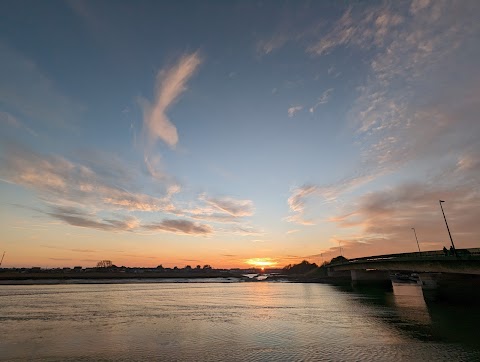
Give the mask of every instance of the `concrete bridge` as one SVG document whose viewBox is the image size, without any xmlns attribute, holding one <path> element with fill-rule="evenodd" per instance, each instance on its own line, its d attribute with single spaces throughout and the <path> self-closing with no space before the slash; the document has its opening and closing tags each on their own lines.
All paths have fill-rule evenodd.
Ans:
<svg viewBox="0 0 480 362">
<path fill-rule="evenodd" d="M 327 268 L 328 276 L 332 278 L 349 278 L 355 284 L 382 283 L 390 283 L 391 280 L 395 280 L 395 274 L 408 275 L 417 274 L 418 282 L 424 290 L 433 289 L 444 289 L 459 290 L 462 286 L 468 289 L 473 287 L 478 291 L 480 284 L 480 247 L 471 249 L 457 249 L 457 255 L 445 255 L 443 251 L 433 251 L 397 254 L 382 255 L 357 258 L 329 264 Z"/>
<path fill-rule="evenodd" d="M 472 249 L 457 249 L 457 256 L 450 255 L 446 256 L 442 250 L 438 251 L 434 251 L 394 254 L 373 256 L 351 259 L 347 261 L 334 263 L 327 265 L 329 272 L 352 271 L 356 270 L 365 271 L 373 270 L 394 272 L 437 273 L 470 274 L 480 275 L 480 248 Z"/>
</svg>

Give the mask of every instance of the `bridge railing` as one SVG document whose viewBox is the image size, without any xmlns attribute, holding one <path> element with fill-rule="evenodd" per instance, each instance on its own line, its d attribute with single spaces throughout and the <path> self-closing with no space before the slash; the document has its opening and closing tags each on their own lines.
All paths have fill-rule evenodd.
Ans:
<svg viewBox="0 0 480 362">
<path fill-rule="evenodd" d="M 444 250 L 436 250 L 434 251 L 415 252 L 409 253 L 388 254 L 384 255 L 370 256 L 350 259 L 346 261 L 339 262 L 328 264 L 328 266 L 333 266 L 344 265 L 353 263 L 366 262 L 380 261 L 384 260 L 401 259 L 405 260 L 407 259 L 428 258 L 432 258 L 445 257 Z M 480 255 L 480 248 L 470 248 L 468 249 L 456 249 L 457 255 L 462 256 L 476 255 Z"/>
</svg>

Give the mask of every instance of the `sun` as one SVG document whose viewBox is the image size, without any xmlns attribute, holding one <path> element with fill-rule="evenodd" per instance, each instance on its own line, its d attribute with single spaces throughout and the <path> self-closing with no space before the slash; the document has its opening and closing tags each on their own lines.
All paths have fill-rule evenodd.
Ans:
<svg viewBox="0 0 480 362">
<path fill-rule="evenodd" d="M 262 272 L 265 268 L 266 267 L 271 267 L 277 264 L 278 263 L 274 260 L 270 258 L 252 258 L 245 261 L 246 263 L 252 266 L 257 267 L 262 269 Z"/>
</svg>

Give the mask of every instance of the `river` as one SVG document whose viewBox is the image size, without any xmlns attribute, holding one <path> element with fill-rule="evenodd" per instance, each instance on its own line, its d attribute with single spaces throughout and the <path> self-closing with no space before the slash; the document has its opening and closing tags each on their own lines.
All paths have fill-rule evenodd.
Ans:
<svg viewBox="0 0 480 362">
<path fill-rule="evenodd" d="M 153 283 L 34 285 L 0 285 L 0 360 L 15 361 L 147 361 L 428 361 L 480 361 L 480 337 L 476 334 L 480 321 L 480 311 L 474 307 L 455 307 L 433 303 L 425 303 L 421 288 L 415 285 L 395 285 L 394 290 L 368 289 L 359 290 L 322 284 L 283 283 L 278 282 L 239 282 L 235 283 Z"/>
</svg>

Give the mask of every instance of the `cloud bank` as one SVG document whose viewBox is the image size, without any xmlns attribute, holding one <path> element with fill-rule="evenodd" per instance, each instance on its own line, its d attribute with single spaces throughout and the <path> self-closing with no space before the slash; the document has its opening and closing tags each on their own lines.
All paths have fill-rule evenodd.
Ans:
<svg viewBox="0 0 480 362">
<path fill-rule="evenodd" d="M 351 192 L 363 186 L 368 186 L 381 177 L 391 177 L 416 164 L 429 180 L 424 184 L 420 183 L 416 188 L 428 193 L 434 174 L 438 195 L 448 193 L 449 188 L 469 190 L 467 187 L 478 187 L 478 175 L 471 170 L 479 171 L 473 153 L 480 152 L 477 139 L 480 132 L 480 124 L 477 119 L 479 89 L 477 68 L 471 54 L 476 54 L 474 39 L 480 37 L 480 27 L 476 19 L 480 8 L 477 2 L 447 1 L 423 1 L 405 3 L 398 7 L 389 3 L 350 7 L 343 14 L 320 39 L 311 43 L 305 51 L 315 57 L 332 57 L 334 51 L 349 49 L 356 52 L 365 64 L 367 73 L 362 84 L 357 89 L 357 96 L 348 114 L 348 120 L 353 131 L 353 141 L 359 148 L 359 167 L 342 180 L 330 185 L 312 184 L 293 190 L 288 201 L 292 215 L 287 220 L 303 224 L 305 219 L 307 200 L 333 201 L 348 200 L 347 209 L 342 217 L 342 228 L 346 231 L 348 226 L 355 230 L 368 224 L 370 208 L 354 209 L 354 205 L 366 202 L 358 191 L 353 197 Z M 364 227 L 362 236 L 366 239 L 376 236 L 374 227 Z M 464 191 L 467 199 L 476 200 L 475 195 Z M 398 235 L 386 233 L 386 239 L 396 239 Z M 461 62 L 466 68 L 459 73 L 457 66 Z M 400 182 L 396 187 L 400 189 L 408 186 Z M 421 215 L 413 213 L 421 221 Z M 458 17 L 462 19 L 461 25 L 457 21 Z M 331 221 L 338 222 L 333 216 Z"/>
<path fill-rule="evenodd" d="M 248 235 L 258 233 L 254 228 L 244 223 L 245 219 L 253 215 L 255 210 L 253 200 L 239 199 L 226 196 L 214 197 L 204 193 L 192 202 L 184 202 L 174 201 L 174 197 L 182 190 L 176 183 L 165 188 L 161 196 L 135 191 L 137 174 L 132 169 L 128 169 L 118 160 L 107 155 L 90 150 L 84 155 L 78 157 L 88 159 L 83 163 L 75 162 L 56 155 L 42 155 L 15 144 L 7 144 L 4 149 L 4 154 L 0 159 L 0 180 L 19 185 L 34 191 L 46 206 L 48 210 L 35 210 L 70 225 L 106 231 L 140 231 L 144 229 L 152 231 L 166 231 L 175 233 L 207 235 L 215 232 L 212 226 L 184 219 L 167 219 L 158 223 L 144 223 L 130 213 L 140 213 L 148 215 L 166 214 L 218 224 L 232 223 L 236 226 L 220 229 L 227 233 Z"/>
</svg>

